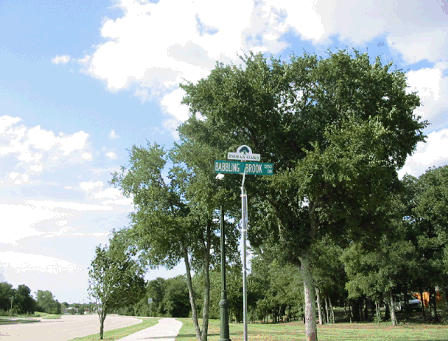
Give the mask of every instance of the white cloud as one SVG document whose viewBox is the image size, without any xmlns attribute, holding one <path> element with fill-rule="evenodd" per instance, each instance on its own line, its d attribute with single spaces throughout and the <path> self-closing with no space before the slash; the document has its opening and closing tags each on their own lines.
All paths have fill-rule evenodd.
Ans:
<svg viewBox="0 0 448 341">
<path fill-rule="evenodd" d="M 117 188 L 108 188 L 104 190 L 94 194 L 94 198 L 99 199 L 104 199 L 103 204 L 108 205 L 112 204 L 117 205 L 133 205 L 133 199 L 124 197 L 121 191 Z"/>
<path fill-rule="evenodd" d="M 57 65 L 58 64 L 67 64 L 70 60 L 71 59 L 69 55 L 62 55 L 58 56 L 55 56 L 51 61 L 52 63 Z"/>
<path fill-rule="evenodd" d="M 14 184 L 19 184 L 28 182 L 29 178 L 30 177 L 26 174 L 20 174 L 16 172 L 11 172 L 9 175 L 9 176 L 13 181 L 14 179 Z"/>
<path fill-rule="evenodd" d="M 63 214 L 66 214 L 73 211 L 79 211 L 83 212 L 92 211 L 107 211 L 112 210 L 112 207 L 104 205 L 86 204 L 75 202 L 54 201 L 50 200 L 27 200 L 26 203 L 31 207 L 40 209 L 49 210 L 56 212 L 59 211 Z"/>
<path fill-rule="evenodd" d="M 10 176 L 10 178 L 14 180 L 15 179 L 20 175 L 19 173 L 15 172 L 11 172 L 9 176 Z"/>
<path fill-rule="evenodd" d="M 439 131 L 433 132 L 428 135 L 426 144 L 422 142 L 418 143 L 417 148 L 413 155 L 408 158 L 404 167 L 399 173 L 400 178 L 407 173 L 414 176 L 418 176 L 424 173 L 428 168 L 433 166 L 436 167 L 442 166 L 448 164 L 448 127 Z"/>
<path fill-rule="evenodd" d="M 84 160 L 92 160 L 92 155 L 89 151 L 89 135 L 83 131 L 68 135 L 60 133 L 56 136 L 54 132 L 43 129 L 39 125 L 31 128 L 19 123 L 21 119 L 17 117 L 1 116 L 0 121 L 0 157 L 10 156 L 15 157 L 18 162 L 16 166 L 20 168 L 28 177 L 40 172 L 45 168 L 51 168 L 63 163 L 78 163 Z M 28 181 L 24 177 L 23 181 Z"/>
<path fill-rule="evenodd" d="M 122 16 L 116 19 L 107 19 L 102 23 L 101 34 L 107 41 L 97 46 L 94 52 L 79 59 L 84 71 L 94 77 L 105 81 L 108 89 L 113 91 L 129 89 L 143 101 L 150 100 L 160 101 L 162 110 L 171 115 L 178 121 L 176 125 L 188 117 L 187 110 L 179 104 L 182 92 L 177 85 L 185 79 L 194 82 L 207 76 L 217 61 L 239 63 L 237 55 L 250 50 L 275 54 L 284 51 L 289 45 L 284 39 L 284 34 L 291 32 L 315 44 L 327 45 L 335 37 L 348 44 L 362 44 L 383 35 L 390 47 L 402 55 L 405 61 L 412 63 L 425 59 L 436 61 L 445 59 L 448 48 L 448 23 L 440 3 L 434 1 L 423 4 L 421 0 L 367 0 L 360 2 L 356 0 L 304 0 L 297 2 L 286 0 L 265 0 L 254 2 L 250 0 L 230 0 L 218 9 L 214 3 L 207 0 L 188 2 L 180 0 L 168 2 L 162 1 L 156 3 L 125 0 L 117 0 L 115 6 L 122 9 Z M 169 121 L 164 125 L 173 127 L 173 122 Z"/>
<path fill-rule="evenodd" d="M 0 252 L 0 265 L 7 268 L 12 268 L 19 273 L 25 272 L 48 273 L 57 274 L 66 271 L 72 273 L 77 271 L 76 267 L 74 264 L 64 260 L 46 256 L 10 251 L 6 251 L 4 252 Z"/>
<path fill-rule="evenodd" d="M 448 76 L 444 76 L 444 71 L 448 69 L 448 65 L 445 63 L 438 63 L 432 68 L 425 68 L 415 71 L 410 71 L 407 73 L 408 87 L 407 92 L 417 91 L 421 99 L 422 106 L 417 109 L 416 113 L 420 115 L 423 119 L 428 120 L 431 124 L 431 129 L 439 129 L 445 126 L 448 118 L 448 103 L 446 99 L 448 96 Z"/>
<path fill-rule="evenodd" d="M 117 154 L 114 152 L 109 152 L 105 153 L 105 156 L 110 159 L 115 160 L 118 158 Z"/>
<path fill-rule="evenodd" d="M 116 90 L 132 88 L 134 94 L 143 100 L 152 99 L 160 99 L 177 88 L 178 84 L 185 79 L 194 82 L 208 75 L 217 60 L 225 62 L 232 60 L 237 61 L 237 54 L 248 50 L 250 46 L 260 44 L 254 39 L 247 38 L 255 33 L 250 29 L 254 20 L 267 21 L 255 12 L 253 2 L 232 0 L 217 11 L 215 5 L 206 0 L 191 2 L 179 1 L 172 3 L 162 1 L 158 3 L 125 1 L 118 1 L 117 6 L 123 10 L 123 16 L 115 20 L 109 19 L 104 22 L 100 32 L 108 41 L 99 45 L 92 55 L 86 56 L 79 61 L 84 67 L 84 71 L 96 78 L 105 80 L 110 90 Z M 168 104 L 165 97 L 164 109 L 177 118 L 185 119 L 186 114 L 177 108 L 178 104 Z M 267 40 L 272 40 L 275 34 L 266 35 Z M 263 30 L 270 30 L 268 25 L 261 25 Z M 179 97 L 177 92 L 169 97 Z M 140 32 L 146 32 L 144 39 Z M 171 10 L 175 7 L 176 11 Z"/>
<path fill-rule="evenodd" d="M 13 117 L 6 115 L 3 116 L 0 116 L 0 134 L 4 134 L 5 133 L 7 128 L 16 123 L 22 120 L 18 117 Z"/>
<path fill-rule="evenodd" d="M 189 115 L 189 111 L 188 106 L 181 104 L 182 99 L 185 94 L 185 90 L 179 88 L 166 95 L 162 98 L 161 103 L 162 108 L 166 113 L 170 114 L 176 118 L 180 122 L 187 120 Z"/>
<path fill-rule="evenodd" d="M 41 172 L 43 168 L 41 164 L 37 165 L 30 166 L 30 169 L 35 172 Z"/>
<path fill-rule="evenodd" d="M 123 197 L 121 192 L 119 189 L 115 188 L 108 188 L 103 191 L 99 192 L 94 195 L 95 198 L 102 199 L 116 199 L 121 198 Z"/>
<path fill-rule="evenodd" d="M 133 205 L 133 198 L 126 198 L 118 188 L 107 188 L 103 190 L 104 183 L 100 181 L 97 182 L 82 182 L 78 185 L 80 185 L 81 189 L 89 193 L 91 199 L 98 200 L 103 205 L 102 207 L 110 207 L 111 204 L 116 205 Z"/>
<path fill-rule="evenodd" d="M 116 139 L 120 137 L 118 134 L 116 134 L 115 130 L 111 130 L 110 135 L 109 133 L 109 138 L 112 139 Z"/>
<path fill-rule="evenodd" d="M 284 25 L 300 35 L 305 39 L 310 40 L 314 43 L 328 44 L 333 36 L 337 36 L 342 42 L 357 44 L 363 44 L 377 37 L 384 35 L 389 46 L 401 54 L 406 62 L 413 63 L 426 59 L 433 62 L 446 59 L 446 51 L 448 47 L 448 23 L 441 2 L 416 0 L 365 0 L 361 2 L 354 0 L 306 0 L 296 3 L 286 0 L 265 0 L 266 8 L 284 9 L 285 20 Z"/>
<path fill-rule="evenodd" d="M 56 225 L 61 227 L 67 225 L 67 220 L 59 220 L 61 221 L 57 221 L 56 224 Z"/>
<path fill-rule="evenodd" d="M 44 130 L 39 126 L 35 126 L 37 127 L 32 128 L 27 131 L 27 136 L 30 142 L 30 145 L 32 145 L 38 149 L 46 150 L 47 151 L 51 149 L 57 142 L 56 138 L 53 132 Z"/>
<path fill-rule="evenodd" d="M 118 1 L 117 7 L 123 9 L 123 16 L 115 20 L 109 19 L 103 22 L 101 33 L 108 41 L 98 46 L 94 53 L 81 59 L 80 63 L 85 66 L 85 71 L 95 77 L 105 80 L 109 89 L 116 90 L 137 86 L 134 90 L 140 97 L 148 97 L 147 89 L 155 96 L 176 86 L 184 79 L 195 81 L 207 75 L 217 61 L 227 62 L 232 60 L 237 61 L 237 54 L 263 44 L 270 45 L 270 52 L 280 52 L 287 45 L 278 41 L 281 35 L 272 27 L 281 25 L 276 14 L 266 16 L 259 5 L 249 1 L 231 0 L 217 10 L 215 4 L 205 0 L 192 2 L 178 1 L 174 3 L 161 2 L 157 3 L 126 1 Z M 141 32 L 147 32 L 143 39 Z M 261 36 L 260 40 L 255 36 Z M 175 5 L 176 11 L 172 10 Z"/>
<path fill-rule="evenodd" d="M 89 136 L 88 134 L 82 131 L 81 131 L 72 135 L 62 138 L 58 138 L 59 144 L 60 144 L 60 148 L 63 152 L 63 155 L 68 155 L 72 152 L 77 150 L 81 150 L 85 148 L 86 146 L 87 140 Z"/>
<path fill-rule="evenodd" d="M 179 135 L 177 131 L 177 129 L 179 125 L 179 121 L 175 119 L 167 119 L 169 120 L 165 120 L 163 123 L 164 128 L 168 130 L 172 135 L 174 139 L 178 140 L 179 139 Z"/>
<path fill-rule="evenodd" d="M 81 156 L 83 159 L 88 160 L 92 160 L 93 158 L 92 154 L 87 152 L 86 153 L 82 153 Z"/>
<path fill-rule="evenodd" d="M 104 185 L 103 182 L 99 181 L 97 182 L 82 182 L 79 184 L 82 190 L 83 189 L 85 191 L 91 191 L 96 189 L 99 188 L 101 189 L 103 186 Z"/>
<path fill-rule="evenodd" d="M 17 241 L 23 238 L 34 236 L 42 235 L 44 232 L 37 231 L 36 227 L 39 223 L 59 217 L 60 214 L 49 209 L 32 207 L 27 205 L 17 205 L 1 204 L 0 202 L 0 215 L 2 218 L 3 223 L 1 243 L 11 244 L 15 245 Z"/>
</svg>

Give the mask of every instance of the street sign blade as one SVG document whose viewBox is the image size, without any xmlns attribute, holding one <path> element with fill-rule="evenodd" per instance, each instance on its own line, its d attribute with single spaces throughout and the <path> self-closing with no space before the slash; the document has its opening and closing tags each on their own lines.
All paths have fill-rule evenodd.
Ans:
<svg viewBox="0 0 448 341">
<path fill-rule="evenodd" d="M 272 163 L 247 162 L 218 160 L 215 160 L 214 172 L 217 173 L 245 174 L 248 175 L 273 175 L 274 167 Z"/>
<path fill-rule="evenodd" d="M 248 162 L 244 162 L 245 166 L 244 170 L 247 175 L 273 175 L 273 172 L 274 168 L 272 163 L 268 163 Z"/>
<path fill-rule="evenodd" d="M 226 173 L 241 174 L 244 172 L 244 168 L 242 166 L 242 162 L 238 161 L 237 161 L 216 160 L 215 161 L 215 165 L 214 172 L 217 173 Z"/>
</svg>

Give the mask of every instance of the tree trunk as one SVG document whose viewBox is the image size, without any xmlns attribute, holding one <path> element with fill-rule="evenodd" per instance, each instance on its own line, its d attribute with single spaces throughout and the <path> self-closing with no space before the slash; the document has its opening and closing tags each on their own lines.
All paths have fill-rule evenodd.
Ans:
<svg viewBox="0 0 448 341">
<path fill-rule="evenodd" d="M 406 322 L 409 322 L 410 318 L 409 305 L 409 299 L 407 286 L 404 291 L 404 313 Z"/>
<path fill-rule="evenodd" d="M 329 297 L 325 296 L 325 305 L 326 319 L 326 323 L 328 324 L 330 323 L 329 308 L 328 302 L 328 298 Z"/>
<path fill-rule="evenodd" d="M 106 317 L 106 313 L 103 311 L 101 311 L 100 315 L 99 313 L 100 325 L 100 339 L 103 339 L 104 329 L 104 324 Z"/>
<path fill-rule="evenodd" d="M 395 326 L 398 324 L 398 321 L 396 317 L 395 307 L 395 303 L 394 301 L 392 291 L 391 293 L 390 291 L 389 296 L 390 313 L 392 325 Z"/>
<path fill-rule="evenodd" d="M 361 317 L 360 312 L 361 311 L 360 304 L 360 298 L 359 298 L 352 300 L 351 308 L 352 318 L 353 322 L 359 322 L 361 321 Z"/>
<path fill-rule="evenodd" d="M 187 284 L 189 292 L 190 303 L 192 311 L 192 318 L 196 333 L 197 340 L 201 340 L 201 331 L 199 326 L 197 312 L 197 308 L 195 300 L 193 288 L 191 274 L 190 270 L 191 272 L 188 256 L 188 252 L 186 248 L 182 245 L 184 256 L 184 260 L 186 268 L 187 282 Z"/>
<path fill-rule="evenodd" d="M 305 327 L 306 341 L 317 341 L 317 331 L 315 315 L 316 315 L 315 300 L 316 302 L 314 284 L 311 271 L 310 256 L 309 251 L 304 252 L 300 258 L 301 264 L 301 272 L 304 284 L 305 313 Z"/>
<path fill-rule="evenodd" d="M 319 288 L 315 287 L 316 297 L 317 307 L 319 322 L 320 326 L 321 325 L 323 324 L 322 311 L 320 295 L 320 291 Z"/>
<path fill-rule="evenodd" d="M 385 321 L 389 320 L 390 318 L 390 310 L 389 303 L 387 303 L 387 296 L 385 299 Z"/>
<path fill-rule="evenodd" d="M 364 302 L 365 303 L 364 310 L 364 319 L 365 321 L 369 321 L 368 306 L 368 299 L 369 298 L 365 297 Z"/>
<path fill-rule="evenodd" d="M 204 264 L 205 280 L 204 297 L 203 316 L 203 320 L 201 340 L 206 341 L 207 340 L 209 319 L 210 291 L 210 281 L 209 270 L 210 254 L 211 232 L 211 221 L 207 222 L 206 238 L 206 242 L 204 254 Z"/>
<path fill-rule="evenodd" d="M 376 318 L 376 322 L 380 323 L 381 319 L 380 302 L 377 300 L 375 300 L 375 308 Z"/>
<path fill-rule="evenodd" d="M 352 305 L 350 299 L 348 302 L 348 308 L 349 318 L 349 322 L 351 323 L 353 322 L 352 315 Z"/>
<path fill-rule="evenodd" d="M 426 322 L 426 320 L 425 307 L 423 297 L 423 290 L 420 286 L 419 293 L 420 291 L 420 298 L 421 302 L 422 310 L 423 321 Z"/>
<path fill-rule="evenodd" d="M 433 322 L 439 322 L 439 319 L 437 311 L 437 300 L 435 287 L 432 287 L 430 291 L 430 306 L 432 303 L 433 311 L 434 311 L 433 316 Z"/>
<path fill-rule="evenodd" d="M 331 316 L 331 323 L 334 324 L 335 322 L 335 318 L 333 306 L 331 300 L 330 296 L 328 299 L 330 308 Z"/>
</svg>

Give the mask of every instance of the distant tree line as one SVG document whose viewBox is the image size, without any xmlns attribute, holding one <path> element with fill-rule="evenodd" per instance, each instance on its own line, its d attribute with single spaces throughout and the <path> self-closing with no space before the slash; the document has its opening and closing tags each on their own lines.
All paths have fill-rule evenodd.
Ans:
<svg viewBox="0 0 448 341">
<path fill-rule="evenodd" d="M 22 314 L 33 314 L 36 312 L 43 312 L 51 314 L 60 314 L 66 312 L 73 314 L 82 314 L 93 311 L 94 303 L 83 304 L 77 303 L 70 304 L 66 302 L 60 303 L 49 290 L 37 290 L 35 297 L 31 294 L 31 290 L 27 285 L 22 284 L 15 288 L 10 283 L 4 282 L 0 282 L 0 314 L 4 315 L 9 314 L 15 315 Z"/>
<path fill-rule="evenodd" d="M 10 312 L 14 314 L 33 314 L 38 308 L 38 303 L 31 295 L 31 291 L 29 287 L 23 284 L 18 286 L 17 288 L 13 288 L 13 285 L 6 282 L 0 282 L 0 311 L 6 312 Z"/>
</svg>

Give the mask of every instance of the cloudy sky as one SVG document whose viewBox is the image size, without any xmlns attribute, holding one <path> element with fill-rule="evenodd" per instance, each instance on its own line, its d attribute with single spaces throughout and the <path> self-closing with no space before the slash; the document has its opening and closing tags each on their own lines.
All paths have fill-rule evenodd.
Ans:
<svg viewBox="0 0 448 341">
<path fill-rule="evenodd" d="M 78 0 L 1 0 L 0 5 L 0 278 L 16 286 L 25 282 L 33 291 L 50 289 L 60 302 L 81 302 L 87 299 L 87 270 L 97 245 L 106 242 L 111 229 L 126 226 L 132 203 L 109 185 L 111 173 L 127 163 L 128 151 L 133 144 L 142 145 L 148 140 L 170 147 L 176 138 L 175 127 L 187 118 L 187 110 L 179 104 L 183 94 L 177 85 L 184 80 L 195 81 L 207 76 L 216 62 L 239 63 L 238 55 L 251 50 L 288 58 L 291 53 L 299 55 L 304 51 L 324 56 L 327 49 L 355 48 L 372 56 L 381 56 L 384 62 L 391 60 L 408 75 L 409 91 L 419 91 L 423 104 L 417 112 L 432 123 L 426 130 L 427 143 L 419 146 L 402 171 L 417 176 L 430 167 L 444 165 L 448 159 L 448 0 L 259 0 L 198 1 L 176 0 Z M 182 271 L 181 267 L 173 272 L 151 272 L 148 277 L 171 276 Z"/>
</svg>

